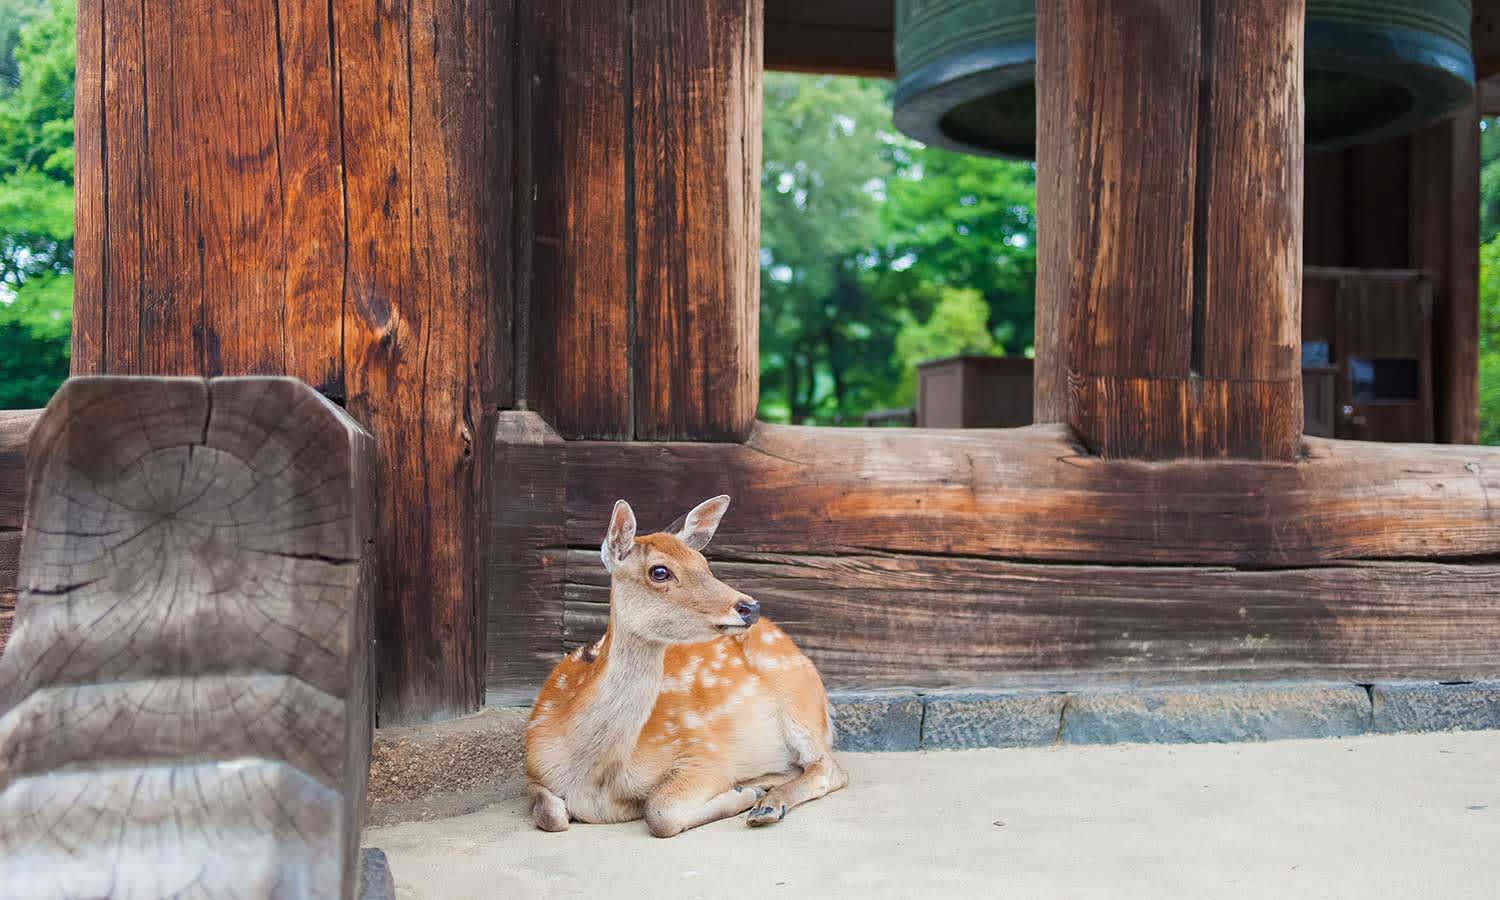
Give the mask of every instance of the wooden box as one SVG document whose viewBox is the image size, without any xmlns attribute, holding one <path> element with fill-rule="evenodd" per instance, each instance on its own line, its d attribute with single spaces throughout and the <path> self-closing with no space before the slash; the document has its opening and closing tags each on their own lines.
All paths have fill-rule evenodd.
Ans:
<svg viewBox="0 0 1500 900">
<path fill-rule="evenodd" d="M 1033 422 L 1033 361 L 1025 358 L 974 356 L 956 356 L 918 364 L 917 425 L 924 428 L 984 428 L 1025 426 Z"/>
</svg>

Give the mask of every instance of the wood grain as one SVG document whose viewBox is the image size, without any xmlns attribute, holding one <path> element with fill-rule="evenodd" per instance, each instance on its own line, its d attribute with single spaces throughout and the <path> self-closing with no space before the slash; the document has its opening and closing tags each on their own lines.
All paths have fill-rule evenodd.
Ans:
<svg viewBox="0 0 1500 900">
<path fill-rule="evenodd" d="M 1047 687 L 1289 678 L 1364 682 L 1388 678 L 1480 679 L 1500 671 L 1500 599 L 1484 585 L 1500 574 L 1496 566 L 1391 563 L 1250 572 L 1226 567 L 1159 567 L 1055 565 L 913 555 L 743 554 L 732 548 L 711 548 L 708 554 L 716 576 L 759 600 L 765 613 L 790 633 L 832 685 L 842 687 L 975 684 Z M 568 647 L 597 639 L 607 623 L 608 581 L 595 553 L 568 552 L 564 620 Z"/>
<path fill-rule="evenodd" d="M 1430 274 L 1434 286 L 1433 346 L 1436 439 L 1446 443 L 1476 443 L 1479 439 L 1479 316 L 1478 312 L 1479 180 L 1479 132 L 1477 108 L 1471 104 L 1450 119 L 1410 136 L 1410 172 L 1409 255 L 1411 265 Z"/>
<path fill-rule="evenodd" d="M 0 661 L 0 852 L 12 865 L 0 871 L 0 894 L 28 893 L 42 876 L 59 895 L 173 892 L 218 871 L 237 872 L 227 897 L 249 885 L 299 884 L 307 895 L 353 897 L 371 727 L 369 684 L 369 539 L 373 524 L 369 436 L 351 418 L 302 383 L 286 379 L 92 378 L 65 382 L 33 432 L 28 453 L 28 519 L 21 554 L 21 594 L 13 639 Z M 256 858 L 242 855 L 252 843 L 267 851 Z"/>
<path fill-rule="evenodd" d="M 862 76 L 893 79 L 896 73 L 893 26 L 895 15 L 893 0 L 825 0 L 816 4 L 792 0 L 764 0 L 764 65 L 766 69 Z"/>
<path fill-rule="evenodd" d="M 23 521 L 25 490 L 26 447 L 32 427 L 42 414 L 42 410 L 0 410 L 0 655 L 4 651 L 11 629 L 16 602 L 21 532 Z"/>
<path fill-rule="evenodd" d="M 109 4 L 88 0 L 81 11 L 82 97 L 77 112 L 80 243 L 77 282 L 74 372 L 177 375 L 282 374 L 298 377 L 346 405 L 379 439 L 384 504 L 382 596 L 392 598 L 383 623 L 386 713 L 392 721 L 466 712 L 481 703 L 484 643 L 477 522 L 485 493 L 474 444 L 487 444 L 495 409 L 513 404 L 514 212 L 512 147 L 517 66 L 513 6 L 456 0 L 338 0 L 324 5 L 245 0 Z"/>
<path fill-rule="evenodd" d="M 488 663 L 486 685 L 539 684 L 556 662 L 555 653 L 562 647 L 561 614 L 562 565 L 553 565 L 546 549 L 560 546 L 565 541 L 564 522 L 566 473 L 563 440 L 534 413 L 508 411 L 500 413 L 495 436 L 491 512 L 482 532 L 488 552 Z"/>
<path fill-rule="evenodd" d="M 1303 566 L 1364 559 L 1464 559 L 1500 553 L 1500 514 L 1490 499 L 1500 495 L 1500 451 L 1493 448 L 1381 444 L 1308 438 L 1297 462 L 1125 461 L 1101 459 L 1084 451 L 1065 428 L 1053 425 L 1001 430 L 829 429 L 759 424 L 746 445 L 567 442 L 567 544 L 594 546 L 615 498 L 630 498 L 644 529 L 666 524 L 703 497 L 728 492 L 736 502 L 715 543 L 765 553 L 922 553 L 1065 562 Z"/>
<path fill-rule="evenodd" d="M 503 555 L 505 592 L 492 593 L 490 689 L 512 699 L 527 696 L 562 650 L 598 636 L 608 595 L 596 548 L 615 499 L 630 499 L 644 532 L 661 528 L 704 497 L 727 492 L 734 502 L 708 553 L 721 576 L 760 599 L 840 685 L 978 682 L 1047 685 L 1241 678 L 1474 678 L 1500 671 L 1500 608 L 1488 587 L 1500 547 L 1500 518 L 1487 499 L 1500 489 L 1500 449 L 1308 440 L 1297 462 L 1105 460 L 1086 453 L 1063 425 L 996 430 L 827 429 L 758 425 L 747 444 L 556 441 L 534 413 L 510 413 L 495 465 L 515 474 L 503 490 L 525 511 L 503 512 L 497 496 L 494 544 Z"/>
<path fill-rule="evenodd" d="M 1192 0 L 1124 4 L 1114 0 L 1067 0 L 1038 7 L 1039 186 L 1060 235 L 1039 239 L 1039 347 L 1066 353 L 1069 420 L 1089 448 L 1109 458 L 1231 457 L 1287 460 L 1295 456 L 1301 426 L 1298 315 L 1301 255 L 1302 103 L 1302 2 L 1207 4 Z M 1037 402 L 1041 419 L 1054 418 L 1060 401 L 1057 362 L 1044 363 L 1039 372 Z M 1110 60 L 1112 78 L 1099 80 L 1101 60 Z"/>
<path fill-rule="evenodd" d="M 634 437 L 653 440 L 742 440 L 749 434 L 758 403 L 759 184 L 761 151 L 761 2 L 714 3 L 715 15 L 705 15 L 702 0 L 667 0 L 639 5 L 632 20 L 632 124 L 635 249 Z"/>
<path fill-rule="evenodd" d="M 635 239 L 629 210 L 630 98 L 630 3 L 626 0 L 568 0 L 524 5 L 520 17 L 526 58 L 524 103 L 529 112 L 522 135 L 528 142 L 530 180 L 519 189 L 529 207 L 526 239 L 530 253 L 522 260 L 529 310 L 529 341 L 525 398 L 529 408 L 539 411 L 566 438 L 629 439 L 633 434 L 631 388 L 631 247 Z"/>
</svg>

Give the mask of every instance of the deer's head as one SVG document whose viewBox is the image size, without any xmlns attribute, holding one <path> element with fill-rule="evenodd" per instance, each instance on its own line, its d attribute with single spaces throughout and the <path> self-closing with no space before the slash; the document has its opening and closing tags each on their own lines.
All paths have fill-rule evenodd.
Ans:
<svg viewBox="0 0 1500 900">
<path fill-rule="evenodd" d="M 639 637 L 665 643 L 689 643 L 707 640 L 719 635 L 744 633 L 759 618 L 759 606 L 753 599 L 715 578 L 700 551 L 710 542 L 729 504 L 730 498 L 724 494 L 699 504 L 683 518 L 679 529 L 637 537 L 635 516 L 627 501 L 616 501 L 601 549 L 601 557 L 611 576 L 612 619 L 622 628 Z"/>
</svg>

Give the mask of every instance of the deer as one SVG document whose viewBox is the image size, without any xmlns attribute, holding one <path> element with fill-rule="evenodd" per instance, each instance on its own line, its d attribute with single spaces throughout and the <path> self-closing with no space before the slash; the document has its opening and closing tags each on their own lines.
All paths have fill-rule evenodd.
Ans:
<svg viewBox="0 0 1500 900">
<path fill-rule="evenodd" d="M 824 684 L 816 668 L 785 633 L 761 613 L 757 601 L 715 578 L 703 554 L 731 502 L 722 494 L 699 504 L 666 531 L 637 537 L 635 513 L 624 499 L 615 502 L 599 552 L 610 579 L 608 625 L 598 642 L 575 649 L 556 665 L 540 690 L 525 731 L 525 768 L 533 823 L 546 832 L 566 831 L 572 821 L 594 824 L 644 820 L 651 834 L 661 838 L 745 812 L 748 826 L 765 826 L 781 821 L 790 809 L 847 786 L 848 776 L 832 756 L 834 729 Z"/>
</svg>

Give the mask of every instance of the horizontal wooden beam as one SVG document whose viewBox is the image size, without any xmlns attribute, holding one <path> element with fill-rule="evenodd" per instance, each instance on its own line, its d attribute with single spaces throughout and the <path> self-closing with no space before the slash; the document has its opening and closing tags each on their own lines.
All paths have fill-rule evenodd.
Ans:
<svg viewBox="0 0 1500 900">
<path fill-rule="evenodd" d="M 1483 447 L 1381 444 L 1306 438 L 1302 457 L 1296 462 L 1103 460 L 1087 453 L 1063 425 L 994 430 L 830 429 L 760 424 L 746 444 L 568 442 L 567 541 L 575 545 L 595 545 L 614 499 L 630 498 L 644 527 L 666 525 L 698 499 L 728 492 L 736 501 L 720 532 L 722 544 L 765 553 L 918 553 L 1064 562 L 1302 566 L 1363 559 L 1445 559 L 1500 554 L 1500 511 L 1490 501 L 1500 497 L 1500 450 Z"/>
<path fill-rule="evenodd" d="M 1293 677 L 1488 677 L 1500 672 L 1500 599 L 1487 587 L 1500 573 L 1500 515 L 1486 499 L 1500 494 L 1500 449 L 1309 440 L 1296 462 L 1108 461 L 1086 454 L 1063 425 L 997 430 L 843 429 L 758 425 L 747 444 L 566 442 L 529 413 L 503 413 L 495 470 L 511 472 L 486 540 L 504 560 L 504 577 L 491 578 L 488 688 L 514 693 L 534 687 L 566 647 L 599 636 L 608 592 L 596 550 L 612 502 L 627 497 L 646 531 L 662 527 L 703 498 L 728 492 L 735 500 L 708 553 L 719 576 L 756 597 L 806 648 L 834 684 L 953 684 L 971 682 L 1042 685 Z"/>
<path fill-rule="evenodd" d="M 894 25 L 894 0 L 821 0 L 817 3 L 800 0 L 764 0 L 764 60 L 766 69 L 890 78 L 895 78 Z"/>
<path fill-rule="evenodd" d="M 1363 682 L 1378 678 L 1479 679 L 1500 671 L 1500 598 L 1489 587 L 1500 575 L 1500 566 L 1376 563 L 1302 569 L 1247 571 L 1223 567 L 1101 566 L 1024 563 L 918 555 L 745 554 L 712 546 L 708 553 L 717 576 L 749 595 L 809 653 L 831 686 L 850 687 L 902 684 L 930 687 L 981 682 L 990 685 L 1047 687 L 1221 680 L 1318 679 Z M 572 549 L 552 556 L 568 573 L 563 589 L 563 648 L 594 640 L 605 631 L 609 583 L 595 551 Z"/>
</svg>

